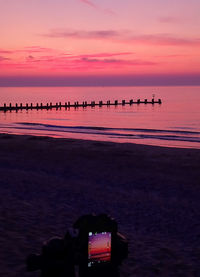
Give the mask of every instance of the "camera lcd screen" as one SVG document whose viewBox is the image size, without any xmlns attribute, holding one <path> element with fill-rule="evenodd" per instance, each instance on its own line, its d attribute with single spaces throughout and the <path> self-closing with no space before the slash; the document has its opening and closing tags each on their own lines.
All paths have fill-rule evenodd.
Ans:
<svg viewBox="0 0 200 277">
<path fill-rule="evenodd" d="M 111 232 L 100 232 L 102 233 L 94 232 L 89 232 L 88 241 L 88 267 L 91 267 L 98 264 L 110 262 L 111 260 Z"/>
</svg>

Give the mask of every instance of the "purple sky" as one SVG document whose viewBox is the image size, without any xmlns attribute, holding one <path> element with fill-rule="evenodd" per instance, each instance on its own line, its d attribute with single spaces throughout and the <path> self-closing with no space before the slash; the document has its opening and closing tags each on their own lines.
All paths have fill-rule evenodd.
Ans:
<svg viewBox="0 0 200 277">
<path fill-rule="evenodd" d="M 200 0 L 170 0 L 166 1 L 160 0 L 142 0 L 138 1 L 132 0 L 56 0 L 0 0 L 1 15 L 0 20 L 0 35 L 1 39 L 0 48 L 0 86 L 51 85 L 162 85 L 195 85 L 200 84 L 200 13 Z"/>
</svg>

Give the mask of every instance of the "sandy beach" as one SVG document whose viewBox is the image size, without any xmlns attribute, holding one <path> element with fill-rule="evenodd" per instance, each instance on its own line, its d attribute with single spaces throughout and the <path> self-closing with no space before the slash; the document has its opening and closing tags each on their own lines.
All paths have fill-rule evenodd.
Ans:
<svg viewBox="0 0 200 277">
<path fill-rule="evenodd" d="M 0 134 L 0 204 L 0 276 L 31 276 L 39 276 L 38 272 L 26 273 L 24 260 L 29 253 L 40 253 L 42 242 L 56 235 L 63 236 L 67 230 L 80 215 L 93 212 L 98 213 L 107 212 L 119 222 L 119 231 L 127 236 L 129 240 L 129 257 L 121 267 L 121 277 L 182 276 L 200 277 L 200 150 L 168 148 L 131 144 L 119 144 L 115 143 L 66 139 L 56 139 L 44 137 L 21 136 Z"/>
</svg>

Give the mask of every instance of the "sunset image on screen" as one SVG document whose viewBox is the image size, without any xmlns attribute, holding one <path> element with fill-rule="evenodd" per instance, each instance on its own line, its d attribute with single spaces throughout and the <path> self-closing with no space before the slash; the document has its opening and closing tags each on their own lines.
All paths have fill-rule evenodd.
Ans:
<svg viewBox="0 0 200 277">
<path fill-rule="evenodd" d="M 94 233 L 90 232 L 89 234 L 88 247 L 88 265 L 89 267 L 96 263 L 107 262 L 109 262 L 111 259 L 111 234 L 110 232 Z"/>
</svg>

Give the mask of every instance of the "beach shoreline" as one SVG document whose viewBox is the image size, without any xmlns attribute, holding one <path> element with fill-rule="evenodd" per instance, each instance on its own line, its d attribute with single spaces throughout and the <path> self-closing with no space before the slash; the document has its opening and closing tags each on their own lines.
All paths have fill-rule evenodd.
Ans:
<svg viewBox="0 0 200 277">
<path fill-rule="evenodd" d="M 24 261 L 28 254 L 40 251 L 42 242 L 56 235 L 63 236 L 67 230 L 80 215 L 93 212 L 98 213 L 105 212 L 116 218 L 119 224 L 119 231 L 125 234 L 129 240 L 129 257 L 123 264 L 121 268 L 121 277 L 134 276 L 197 276 L 200 271 L 199 265 L 200 251 L 200 226 L 199 222 L 200 212 L 200 175 L 199 171 L 200 157 L 200 149 L 174 148 L 127 143 L 117 143 L 101 141 L 92 141 L 21 135 L 0 134 L 0 193 L 1 207 L 0 214 L 2 222 L 0 244 L 1 251 L 0 258 L 0 276 L 38 276 L 38 272 L 32 273 L 26 273 Z"/>
</svg>

